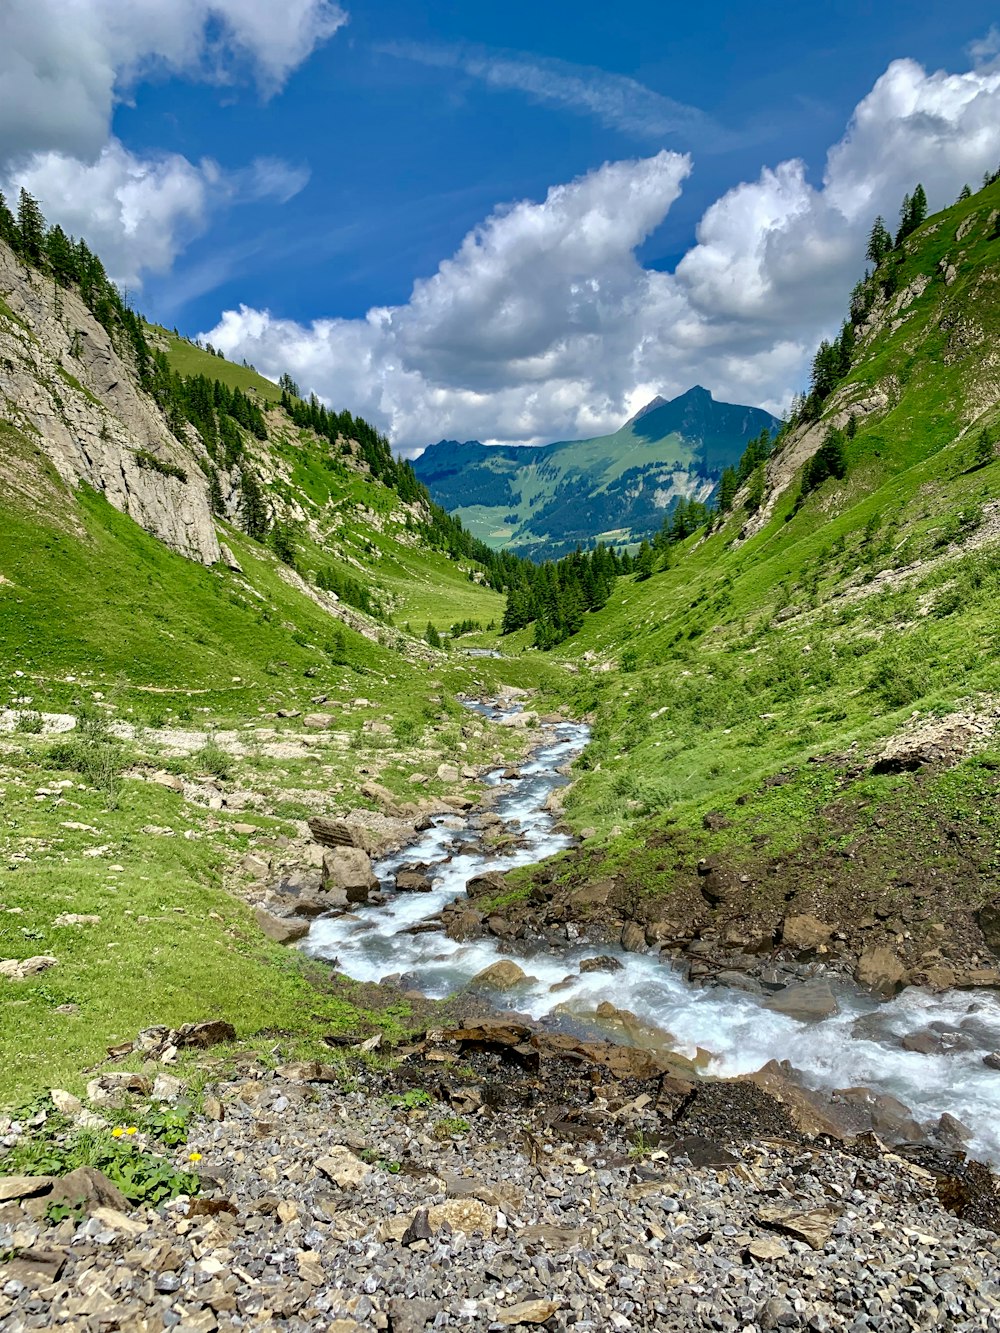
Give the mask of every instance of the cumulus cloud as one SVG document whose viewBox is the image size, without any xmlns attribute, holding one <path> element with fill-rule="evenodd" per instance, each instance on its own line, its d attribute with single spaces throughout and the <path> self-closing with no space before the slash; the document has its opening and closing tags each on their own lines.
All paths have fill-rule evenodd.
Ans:
<svg viewBox="0 0 1000 1333">
<path fill-rule="evenodd" d="M 115 279 L 137 286 L 142 271 L 165 272 L 188 239 L 206 226 L 212 210 L 226 204 L 268 199 L 284 203 L 305 186 L 308 171 L 277 158 L 258 158 L 241 170 L 225 172 L 209 159 L 195 164 L 172 152 L 137 157 L 110 134 L 113 108 L 143 78 L 162 72 L 228 82 L 244 76 L 255 80 L 263 95 L 274 93 L 312 50 L 347 21 L 345 12 L 331 0 L 285 0 L 281 7 L 265 0 L 117 0 L 5 0 L 0 57 L 0 179 L 10 195 L 23 186 L 38 197 L 49 220 L 89 239 Z"/>
<path fill-rule="evenodd" d="M 4 41 L 0 47 L 0 161 L 44 151 L 60 151 L 82 158 L 93 158 L 108 140 L 113 107 L 142 78 L 158 71 L 228 82 L 249 75 L 266 96 L 276 91 L 312 50 L 346 22 L 346 13 L 331 0 L 285 0 L 279 7 L 270 0 L 128 0 L 5 0 L 3 18 Z"/>
<path fill-rule="evenodd" d="M 227 313 L 206 336 L 232 356 L 245 357 L 269 375 L 288 369 L 303 387 L 371 417 L 408 451 L 442 436 L 527 441 L 612 429 L 654 392 L 675 393 L 700 380 L 722 397 L 779 409 L 802 384 L 817 340 L 836 329 L 862 265 L 866 233 L 877 211 L 893 218 L 903 192 L 922 179 L 934 209 L 951 201 L 963 185 L 1000 161 L 1000 74 L 982 65 L 963 75 L 928 73 L 912 61 L 895 61 L 858 106 L 842 139 L 830 149 L 821 184 L 812 185 L 801 161 L 784 162 L 727 192 L 704 213 L 694 245 L 671 273 L 646 270 L 635 252 L 675 201 L 691 163 L 675 153 L 607 165 L 569 184 L 554 187 L 542 202 L 522 202 L 495 211 L 429 279 L 417 281 L 406 305 L 374 309 L 362 320 L 321 319 L 305 326 L 245 307 Z"/>
<path fill-rule="evenodd" d="M 517 52 L 493 51 L 478 47 L 396 42 L 378 47 L 385 54 L 433 67 L 459 71 L 493 89 L 519 91 L 537 102 L 563 108 L 579 114 L 591 116 L 607 127 L 641 138 L 659 139 L 680 134 L 689 143 L 721 138 L 721 132 L 704 112 L 655 92 L 636 80 L 597 68 Z"/>
<path fill-rule="evenodd" d="M 85 235 L 92 248 L 100 254 L 112 279 L 133 287 L 141 284 L 141 272 L 165 272 L 185 243 L 207 225 L 211 211 L 220 205 L 272 198 L 284 202 L 305 185 L 309 173 L 278 160 L 262 157 L 238 172 L 228 173 L 207 158 L 196 166 L 178 153 L 139 158 L 116 140 L 110 141 L 93 162 L 84 162 L 66 154 L 50 152 L 36 154 L 3 182 L 6 192 L 13 196 L 22 185 L 38 199 L 49 222 L 60 223 L 69 234 Z"/>
</svg>

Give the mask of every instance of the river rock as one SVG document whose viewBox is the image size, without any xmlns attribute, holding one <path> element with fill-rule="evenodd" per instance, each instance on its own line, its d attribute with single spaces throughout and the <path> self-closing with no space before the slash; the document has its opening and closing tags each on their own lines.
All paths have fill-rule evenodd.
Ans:
<svg viewBox="0 0 1000 1333">
<path fill-rule="evenodd" d="M 508 888 L 504 874 L 498 871 L 489 871 L 480 875 L 470 878 L 465 885 L 467 895 L 473 898 L 500 893 Z"/>
<path fill-rule="evenodd" d="M 907 983 L 907 970 L 892 950 L 885 946 L 872 946 L 862 952 L 855 969 L 854 976 L 858 983 L 888 998 L 895 996 Z"/>
<path fill-rule="evenodd" d="M 626 952 L 645 953 L 647 949 L 645 929 L 637 923 L 628 921 L 622 929 L 621 938 L 621 946 Z"/>
<path fill-rule="evenodd" d="M 481 914 L 470 908 L 465 910 L 459 911 L 449 917 L 445 926 L 445 934 L 447 938 L 457 942 L 463 942 L 469 939 L 480 937 L 483 933 L 483 920 Z"/>
<path fill-rule="evenodd" d="M 490 990 L 505 992 L 533 983 L 537 979 L 529 977 L 519 965 L 508 959 L 502 959 L 490 965 L 474 976 L 468 984 L 470 990 Z"/>
<path fill-rule="evenodd" d="M 437 767 L 436 776 L 440 781 L 450 784 L 454 784 L 458 782 L 460 776 L 458 767 L 452 763 L 443 762 Z"/>
<path fill-rule="evenodd" d="M 258 906 L 255 910 L 256 922 L 264 934 L 273 941 L 280 944 L 288 944 L 303 938 L 309 933 L 310 926 L 308 920 L 295 917 L 279 917 Z"/>
<path fill-rule="evenodd" d="M 430 892 L 433 886 L 431 878 L 427 875 L 411 871 L 401 871 L 396 875 L 395 886 L 398 891 L 405 892 Z"/>
<path fill-rule="evenodd" d="M 358 847 L 333 847 L 323 855 L 323 887 L 327 890 L 344 890 L 349 903 L 367 903 L 369 894 L 378 888 L 378 881 L 372 870 L 371 860 L 367 852 Z"/>
<path fill-rule="evenodd" d="M 817 1021 L 839 1013 L 839 1005 L 831 989 L 829 982 L 817 977 L 797 985 L 791 985 L 769 996 L 764 1002 L 764 1008 L 804 1021 Z"/>
<path fill-rule="evenodd" d="M 782 925 L 782 943 L 793 949 L 801 951 L 812 951 L 828 945 L 834 929 L 811 914 L 803 913 L 784 917 Z"/>
<path fill-rule="evenodd" d="M 581 974 L 597 972 L 613 973 L 622 970 L 623 964 L 617 959 L 608 955 L 602 955 L 581 960 L 579 968 Z"/>
<path fill-rule="evenodd" d="M 920 1142 L 924 1137 L 921 1127 L 914 1119 L 908 1106 L 889 1094 L 876 1092 L 866 1087 L 836 1089 L 832 1094 L 833 1101 L 854 1109 L 865 1117 L 868 1128 L 886 1143 Z"/>
</svg>

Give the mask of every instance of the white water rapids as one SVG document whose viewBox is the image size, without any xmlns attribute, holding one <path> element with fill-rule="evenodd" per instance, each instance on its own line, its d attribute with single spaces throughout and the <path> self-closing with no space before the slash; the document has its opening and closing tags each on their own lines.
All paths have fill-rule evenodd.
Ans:
<svg viewBox="0 0 1000 1333">
<path fill-rule="evenodd" d="M 517 849 L 501 854 L 457 852 L 478 836 L 464 819 L 441 817 L 413 843 L 375 865 L 387 901 L 315 920 L 306 943 L 307 950 L 356 980 L 376 982 L 397 974 L 429 997 L 441 998 L 459 991 L 475 975 L 500 958 L 513 957 L 535 981 L 500 1001 L 538 1020 L 579 1026 L 604 1000 L 671 1034 L 680 1053 L 694 1057 L 698 1046 L 713 1054 L 708 1073 L 730 1075 L 752 1072 L 773 1059 L 788 1060 L 817 1089 L 865 1087 L 900 1098 L 920 1122 L 931 1123 L 947 1111 L 974 1132 L 969 1154 L 1000 1163 L 1000 1072 L 983 1065 L 983 1054 L 1000 1050 L 1000 1002 L 992 991 L 967 991 L 936 995 L 911 987 L 886 1004 L 845 985 L 835 985 L 841 1012 L 818 1022 L 804 1022 L 765 1009 L 757 997 L 733 989 L 691 986 L 667 961 L 604 944 L 548 946 L 521 940 L 502 948 L 493 936 L 457 944 L 439 931 L 405 933 L 463 893 L 468 879 L 488 871 L 534 863 L 570 845 L 570 839 L 553 830 L 553 817 L 543 807 L 549 792 L 568 781 L 557 772 L 581 751 L 589 735 L 585 725 L 566 723 L 520 767 L 520 778 L 503 781 L 501 769 L 486 775 L 485 784 L 501 788 L 492 809 L 521 840 Z M 959 1032 L 970 1047 L 945 1054 L 922 1054 L 901 1049 L 898 1038 L 924 1028 Z M 410 863 L 427 863 L 435 881 L 431 892 L 397 892 L 394 887 L 396 869 Z M 622 971 L 577 973 L 580 960 L 600 954 L 618 958 Z M 574 978 L 553 993 L 552 985 Z"/>
</svg>

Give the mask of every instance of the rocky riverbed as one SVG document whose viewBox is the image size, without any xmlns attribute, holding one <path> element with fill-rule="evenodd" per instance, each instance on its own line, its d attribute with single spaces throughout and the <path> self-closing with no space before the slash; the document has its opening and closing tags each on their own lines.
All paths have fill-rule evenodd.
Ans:
<svg viewBox="0 0 1000 1333">
<path fill-rule="evenodd" d="M 428 1329 L 664 1330 L 763 1333 L 767 1330 L 980 1330 L 1000 1327 L 1000 1239 L 969 1218 L 989 1221 L 992 1200 L 980 1181 L 889 1152 L 872 1136 L 846 1148 L 796 1134 L 780 1105 L 756 1089 L 716 1083 L 701 1107 L 681 1111 L 671 1076 L 617 1077 L 610 1066 L 551 1055 L 543 1074 L 481 1042 L 443 1043 L 433 1035 L 389 1074 L 357 1065 L 352 1074 L 307 1064 L 269 1069 L 254 1061 L 215 1087 L 180 1159 L 196 1159 L 204 1190 L 198 1198 L 130 1213 L 105 1202 L 84 1222 L 43 1223 L 39 1198 L 15 1198 L 19 1184 L 0 1180 L 0 1249 L 11 1255 L 0 1276 L 0 1326 L 12 1333 L 28 1329 L 219 1330 L 251 1328 L 418 1333 Z M 942 1198 L 966 1212 L 966 1221 L 944 1210 Z"/>
</svg>

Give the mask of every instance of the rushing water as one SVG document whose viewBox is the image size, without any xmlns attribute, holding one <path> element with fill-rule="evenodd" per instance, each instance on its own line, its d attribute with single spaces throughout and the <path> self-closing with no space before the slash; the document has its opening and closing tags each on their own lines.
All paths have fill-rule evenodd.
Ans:
<svg viewBox="0 0 1000 1333">
<path fill-rule="evenodd" d="M 568 780 L 557 771 L 581 751 L 590 733 L 584 725 L 565 723 L 521 766 L 519 779 L 504 780 L 500 769 L 485 776 L 485 784 L 499 789 L 491 809 L 519 839 L 518 847 L 503 853 L 458 851 L 477 839 L 475 820 L 442 816 L 412 844 L 375 865 L 387 902 L 316 920 L 306 943 L 309 950 L 357 980 L 376 981 L 399 975 L 431 997 L 443 997 L 462 988 L 475 975 L 500 957 L 515 957 L 534 981 L 515 992 L 509 1002 L 528 1015 L 580 1029 L 604 1000 L 673 1035 L 675 1049 L 693 1056 L 699 1047 L 712 1053 L 709 1072 L 725 1075 L 752 1072 L 774 1058 L 791 1061 L 813 1087 L 828 1088 L 864 1086 L 899 1097 L 925 1123 L 947 1111 L 973 1130 L 972 1152 L 1000 1163 L 1000 1073 L 983 1065 L 983 1053 L 1000 1050 L 1000 1003 L 992 992 L 954 992 L 941 996 L 911 987 L 886 1004 L 843 984 L 836 989 L 841 1012 L 818 1023 L 807 1023 L 767 1010 L 756 997 L 731 989 L 693 986 L 664 961 L 604 945 L 567 945 L 557 950 L 518 940 L 513 954 L 490 937 L 457 944 L 439 931 L 411 934 L 407 931 L 461 895 L 470 877 L 536 862 L 570 845 L 544 807 L 548 793 Z M 929 1055 L 901 1049 L 898 1038 L 917 1029 L 936 1026 L 960 1032 L 969 1049 Z M 431 892 L 396 892 L 395 871 L 410 863 L 427 863 L 435 880 Z M 623 969 L 614 973 L 577 973 L 579 962 L 598 953 L 617 957 Z"/>
</svg>

